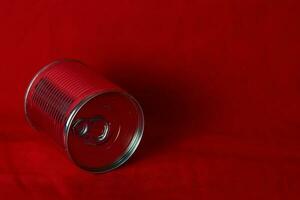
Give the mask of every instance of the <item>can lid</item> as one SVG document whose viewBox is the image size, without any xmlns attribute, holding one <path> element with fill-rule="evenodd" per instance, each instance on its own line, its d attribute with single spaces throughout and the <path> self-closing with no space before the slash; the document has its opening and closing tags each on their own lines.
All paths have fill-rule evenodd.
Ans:
<svg viewBox="0 0 300 200">
<path fill-rule="evenodd" d="M 142 109 L 136 100 L 128 94 L 121 91 L 108 91 L 95 94 L 86 98 L 78 104 L 71 112 L 68 118 L 65 128 L 65 146 L 70 158 L 80 167 L 86 170 L 97 172 L 106 172 L 118 167 L 128 160 L 134 152 L 139 144 L 143 133 L 144 123 L 144 119 Z"/>
</svg>

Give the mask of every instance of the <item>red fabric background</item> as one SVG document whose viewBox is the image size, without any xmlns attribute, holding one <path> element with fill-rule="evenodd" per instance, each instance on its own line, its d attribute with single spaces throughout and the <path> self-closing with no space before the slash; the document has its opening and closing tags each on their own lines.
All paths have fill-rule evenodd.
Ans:
<svg viewBox="0 0 300 200">
<path fill-rule="evenodd" d="M 300 71 L 299 64 L 300 40 L 299 2 L 295 0 L 248 0 L 244 1 L 230 0 L 167 1 L 163 0 L 141 1 L 66 1 L 40 1 L 36 0 L 0 2 L 0 53 L 1 57 L 0 102 L 1 117 L 0 144 L 0 199 L 118 199 L 300 199 Z M 23 96 L 30 80 L 40 67 L 58 58 L 73 58 L 81 60 L 134 95 L 141 103 L 145 111 L 146 123 L 144 138 L 137 152 L 127 164 L 111 173 L 94 175 L 80 170 L 69 161 L 65 153 L 49 139 L 31 129 L 25 122 L 23 112 Z"/>
</svg>

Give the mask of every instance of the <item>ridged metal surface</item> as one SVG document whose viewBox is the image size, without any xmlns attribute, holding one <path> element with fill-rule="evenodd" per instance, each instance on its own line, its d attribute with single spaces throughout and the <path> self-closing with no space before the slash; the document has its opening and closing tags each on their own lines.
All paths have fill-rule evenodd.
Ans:
<svg viewBox="0 0 300 200">
<path fill-rule="evenodd" d="M 34 127 L 38 127 L 38 130 L 46 132 L 55 132 L 55 139 L 59 144 L 63 145 L 64 141 L 63 135 L 61 133 L 63 130 L 68 117 L 69 111 L 71 111 L 73 103 L 78 102 L 88 95 L 95 92 L 99 91 L 99 86 L 92 84 L 98 81 L 84 66 L 84 65 L 78 62 L 63 62 L 65 61 L 57 62 L 57 61 L 43 68 L 38 76 L 32 80 L 31 86 L 26 97 L 27 105 L 25 105 L 25 109 L 27 116 L 30 122 Z M 49 122 L 41 123 L 42 118 L 49 120 Z M 33 112 L 26 111 L 27 109 Z"/>
<path fill-rule="evenodd" d="M 42 111 L 48 114 L 57 124 L 61 124 L 65 122 L 67 117 L 66 115 L 68 109 L 74 100 L 69 96 L 60 90 L 52 83 L 48 79 L 44 78 L 37 83 L 32 96 L 32 100 L 35 105 Z"/>
<path fill-rule="evenodd" d="M 25 97 L 25 114 L 30 124 L 39 131 L 46 132 L 57 141 L 56 142 L 65 148 L 70 158 L 80 167 L 87 170 L 97 172 L 104 172 L 109 171 L 119 166 L 127 160 L 133 153 L 137 147 L 141 139 L 144 125 L 142 110 L 136 100 L 118 87 L 102 78 L 96 75 L 80 62 L 68 61 L 63 60 L 51 63 L 38 72 L 31 82 L 27 90 Z M 85 121 L 88 131 L 85 135 L 81 134 L 80 125 L 76 125 L 78 121 Z"/>
</svg>

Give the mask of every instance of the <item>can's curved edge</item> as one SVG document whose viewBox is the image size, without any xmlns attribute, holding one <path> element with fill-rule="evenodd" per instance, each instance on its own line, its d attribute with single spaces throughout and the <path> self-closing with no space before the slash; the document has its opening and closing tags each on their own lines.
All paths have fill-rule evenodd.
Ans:
<svg viewBox="0 0 300 200">
<path fill-rule="evenodd" d="M 41 68 L 34 76 L 31 80 L 26 90 L 24 97 L 24 112 L 26 120 L 30 125 L 33 128 L 35 128 L 31 121 L 30 120 L 28 116 L 27 105 L 27 101 L 28 95 L 30 91 L 33 84 L 37 78 L 38 77 L 46 70 L 50 67 L 60 63 L 67 62 L 81 62 L 75 59 L 57 59 L 59 60 L 55 60 Z"/>
<path fill-rule="evenodd" d="M 144 116 L 143 111 L 140 105 L 136 99 L 134 97 L 127 93 L 120 90 L 108 90 L 100 92 L 94 94 L 87 97 L 78 104 L 77 105 L 70 113 L 64 128 L 64 141 L 65 149 L 67 153 L 69 158 L 79 167 L 84 170 L 86 170 L 95 173 L 105 173 L 110 171 L 119 167 L 127 161 L 133 154 L 139 145 L 144 131 Z M 131 141 L 126 150 L 116 161 L 109 165 L 104 167 L 96 168 L 86 168 L 78 164 L 69 152 L 68 139 L 70 128 L 74 118 L 76 115 L 84 105 L 94 98 L 101 95 L 109 93 L 115 93 L 115 92 L 123 95 L 129 98 L 134 104 L 139 114 L 139 119 L 138 126 Z"/>
</svg>

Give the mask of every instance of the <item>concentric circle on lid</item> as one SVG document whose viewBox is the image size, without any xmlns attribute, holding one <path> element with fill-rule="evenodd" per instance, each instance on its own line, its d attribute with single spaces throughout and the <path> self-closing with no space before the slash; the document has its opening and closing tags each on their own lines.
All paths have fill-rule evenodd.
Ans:
<svg viewBox="0 0 300 200">
<path fill-rule="evenodd" d="M 70 114 L 65 127 L 65 146 L 70 158 L 79 166 L 86 170 L 97 172 L 104 172 L 109 171 L 117 167 L 126 162 L 136 149 L 142 137 L 144 125 L 144 119 L 142 110 L 137 101 L 131 96 L 121 91 L 106 91 L 90 96 L 85 99 L 74 108 Z"/>
</svg>

